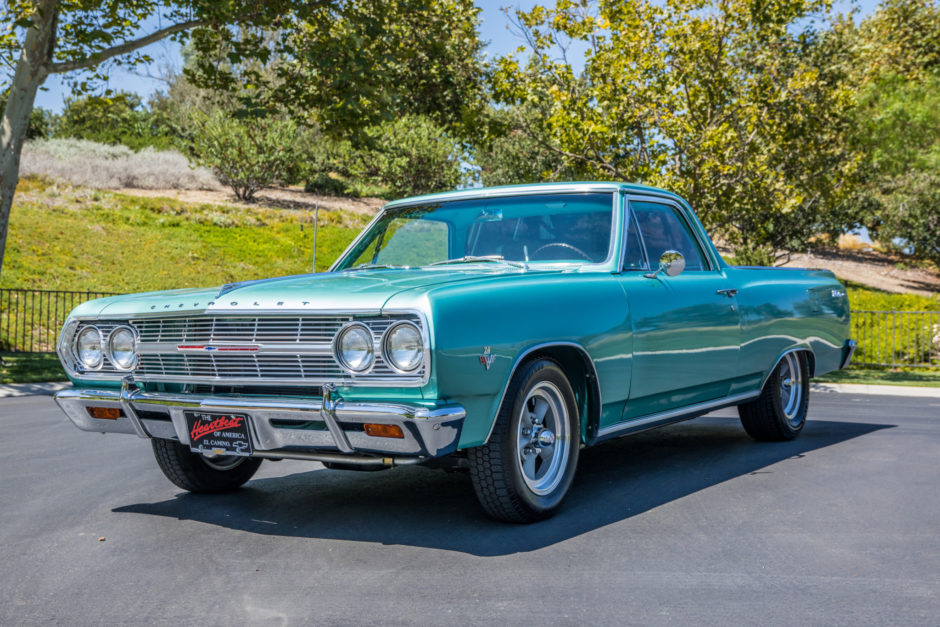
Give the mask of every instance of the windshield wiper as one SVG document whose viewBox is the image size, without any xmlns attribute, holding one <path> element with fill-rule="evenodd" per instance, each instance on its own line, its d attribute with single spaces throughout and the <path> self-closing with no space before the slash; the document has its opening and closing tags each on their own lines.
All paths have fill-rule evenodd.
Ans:
<svg viewBox="0 0 940 627">
<path fill-rule="evenodd" d="M 491 262 L 504 264 L 520 268 L 526 268 L 525 264 L 518 262 L 507 260 L 501 255 L 493 255 L 479 256 L 469 255 L 460 258 L 444 260 L 430 263 L 426 267 L 449 264 L 472 263 L 482 263 Z"/>
<path fill-rule="evenodd" d="M 385 269 L 398 269 L 409 268 L 409 266 L 385 264 L 361 264 L 356 266 L 345 268 L 341 271 L 346 272 L 360 270 Z"/>
</svg>

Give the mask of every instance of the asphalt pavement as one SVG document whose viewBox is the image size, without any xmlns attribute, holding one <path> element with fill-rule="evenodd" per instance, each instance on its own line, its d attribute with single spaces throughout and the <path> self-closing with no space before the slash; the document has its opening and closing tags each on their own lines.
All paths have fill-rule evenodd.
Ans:
<svg viewBox="0 0 940 627">
<path fill-rule="evenodd" d="M 584 449 L 578 475 L 563 510 L 552 520 L 525 527 L 487 520 L 475 501 L 469 476 L 416 467 L 364 473 L 328 470 L 313 462 L 265 462 L 255 479 L 235 494 L 192 496 L 170 484 L 155 465 L 148 442 L 130 436 L 87 434 L 74 428 L 48 397 L 3 398 L 0 409 L 0 624 L 357 624 L 613 624 L 828 625 L 940 624 L 940 399 L 814 393 L 809 423 L 797 441 L 756 444 L 745 435 L 733 411 L 725 410 L 697 420 Z"/>
</svg>

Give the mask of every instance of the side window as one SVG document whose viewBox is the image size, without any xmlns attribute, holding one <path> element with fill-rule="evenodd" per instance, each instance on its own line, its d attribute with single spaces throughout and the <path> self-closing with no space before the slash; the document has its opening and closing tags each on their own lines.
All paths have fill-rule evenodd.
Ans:
<svg viewBox="0 0 940 627">
<path fill-rule="evenodd" d="M 668 250 L 676 250 L 684 256 L 686 264 L 686 271 L 700 271 L 708 269 L 703 254 L 688 227 L 671 206 L 648 202 L 630 202 L 640 227 L 651 266 L 655 267 L 662 254 Z"/>
<path fill-rule="evenodd" d="M 636 218 L 631 215 L 625 243 L 626 248 L 624 256 L 624 261 L 623 270 L 647 270 L 647 265 L 639 235 Z"/>
</svg>

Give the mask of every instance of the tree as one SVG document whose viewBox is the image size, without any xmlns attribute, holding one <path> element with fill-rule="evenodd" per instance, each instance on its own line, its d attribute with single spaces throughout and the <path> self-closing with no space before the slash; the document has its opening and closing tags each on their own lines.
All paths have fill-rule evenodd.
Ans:
<svg viewBox="0 0 940 627">
<path fill-rule="evenodd" d="M 300 18 L 282 22 L 277 32 L 254 29 L 201 31 L 193 37 L 198 49 L 185 69 L 187 78 L 216 92 L 235 93 L 247 111 L 270 111 L 287 106 L 298 120 L 317 124 L 326 135 L 365 142 L 364 130 L 405 115 L 425 115 L 453 135 L 464 137 L 471 135 L 483 101 L 481 43 L 477 34 L 479 11 L 471 0 L 347 0 L 320 6 Z M 263 48 L 269 52 L 262 63 L 237 63 L 244 46 Z"/>
<path fill-rule="evenodd" d="M 229 26 L 247 24 L 274 29 L 289 16 L 302 15 L 317 8 L 321 2 L 281 0 L 264 2 L 195 0 L 98 0 L 91 2 L 75 2 L 68 0 L 8 0 L 0 11 L 0 20 L 6 26 L 0 37 L 0 58 L 9 67 L 15 67 L 0 129 L 0 271 L 4 254 L 10 211 L 18 179 L 20 156 L 37 91 L 49 75 L 93 71 L 92 78 L 103 78 L 103 64 L 112 63 L 135 64 L 149 59 L 140 50 L 146 46 L 165 38 L 180 38 L 193 29 L 205 31 L 226 31 Z M 246 45 L 238 53 L 243 56 L 264 55 L 266 51 Z M 155 22 L 162 25 L 150 31 L 138 25 Z M 88 86 L 87 80 L 76 84 L 80 88 Z"/>
<path fill-rule="evenodd" d="M 670 189 L 688 198 L 707 226 L 716 231 L 742 261 L 768 262 L 794 248 L 805 246 L 814 232 L 838 228 L 829 218 L 850 189 L 855 159 L 844 139 L 850 120 L 851 95 L 842 78 L 843 69 L 818 51 L 822 39 L 809 18 L 828 15 L 828 0 L 795 0 L 784 3 L 756 3 L 745 0 L 602 0 L 596 12 L 588 0 L 558 0 L 552 10 L 540 7 L 516 14 L 530 53 L 526 61 L 513 56 L 498 58 L 493 75 L 494 94 L 501 103 L 514 106 L 542 102 L 548 111 L 538 125 L 547 132 L 529 132 L 530 137 L 595 178 L 645 182 Z M 571 41 L 582 41 L 588 47 L 583 71 L 577 71 L 568 59 Z"/>
<path fill-rule="evenodd" d="M 852 78 L 858 94 L 852 142 L 862 156 L 860 183 L 852 202 L 873 237 L 887 243 L 895 243 L 916 258 L 932 260 L 940 265 L 940 136 L 940 7 L 930 0 L 885 0 L 875 13 L 853 29 L 845 28 L 844 46 L 850 53 Z"/>
</svg>

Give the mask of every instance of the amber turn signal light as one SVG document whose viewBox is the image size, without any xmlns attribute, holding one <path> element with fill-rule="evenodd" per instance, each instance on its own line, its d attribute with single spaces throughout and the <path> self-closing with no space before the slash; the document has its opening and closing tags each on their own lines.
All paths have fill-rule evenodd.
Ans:
<svg viewBox="0 0 940 627">
<path fill-rule="evenodd" d="M 120 408 L 100 407 L 88 407 L 87 410 L 90 416 L 97 419 L 115 420 L 123 416 L 123 412 Z"/>
<path fill-rule="evenodd" d="M 370 436 L 403 439 L 404 435 L 400 426 L 396 425 L 365 423 L 363 426 L 365 433 Z"/>
</svg>

